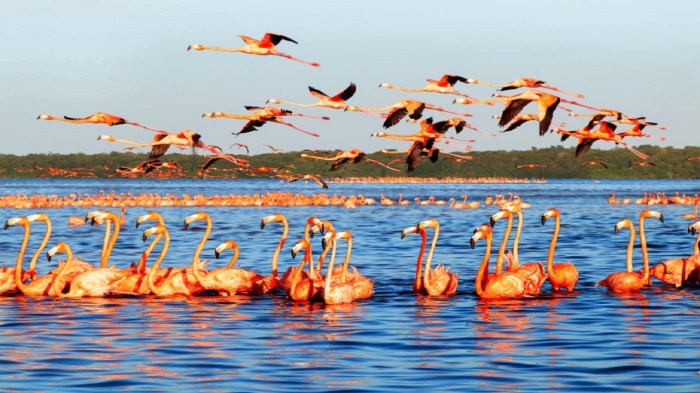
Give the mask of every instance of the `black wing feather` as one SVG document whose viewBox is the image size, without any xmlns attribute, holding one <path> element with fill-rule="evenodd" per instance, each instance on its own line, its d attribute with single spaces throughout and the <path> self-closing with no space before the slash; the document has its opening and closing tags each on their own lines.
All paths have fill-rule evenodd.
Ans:
<svg viewBox="0 0 700 393">
<path fill-rule="evenodd" d="M 551 124 L 553 118 L 553 114 L 555 110 L 560 102 L 560 98 L 558 96 L 553 104 L 548 107 L 544 118 L 540 120 L 539 135 L 542 136 L 546 134 Z"/>
<path fill-rule="evenodd" d="M 511 121 L 522 111 L 525 106 L 531 102 L 531 100 L 520 99 L 516 99 L 507 102 L 501 115 L 501 118 L 498 124 L 500 128 L 503 127 Z"/>
<path fill-rule="evenodd" d="M 408 110 L 405 108 L 396 108 L 389 112 L 383 126 L 385 129 L 389 128 L 399 123 L 402 118 L 408 114 Z"/>
</svg>

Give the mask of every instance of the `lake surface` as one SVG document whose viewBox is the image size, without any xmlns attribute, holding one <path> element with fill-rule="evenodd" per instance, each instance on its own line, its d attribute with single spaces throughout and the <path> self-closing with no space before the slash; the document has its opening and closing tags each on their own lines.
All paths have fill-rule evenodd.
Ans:
<svg viewBox="0 0 700 393">
<path fill-rule="evenodd" d="M 548 282 L 538 298 L 496 302 L 480 301 L 474 290 L 474 276 L 484 254 L 484 241 L 469 249 L 471 233 L 498 210 L 493 205 L 461 211 L 444 206 L 360 206 L 352 210 L 341 207 L 185 207 L 157 208 L 171 228 L 172 242 L 164 266 L 188 265 L 205 226 L 200 222 L 182 231 L 183 218 L 201 209 L 211 214 L 215 226 L 203 254 L 213 267 L 223 266 L 227 261 L 213 259 L 213 249 L 225 239 L 237 240 L 242 251 L 237 266 L 269 274 L 271 256 L 281 233 L 279 224 L 259 229 L 261 217 L 279 212 L 288 216 L 291 234 L 279 260 L 281 272 L 293 264 L 289 251 L 302 234 L 303 224 L 311 214 L 332 221 L 338 230 L 349 229 L 354 236 L 353 263 L 363 274 L 376 280 L 373 298 L 342 306 L 295 304 L 280 294 L 257 297 L 229 297 L 201 296 L 190 298 L 123 297 L 99 299 L 36 299 L 20 296 L 0 297 L 0 386 L 2 391 L 248 391 L 346 391 L 350 392 L 461 391 L 541 392 L 641 391 L 700 392 L 700 289 L 676 289 L 654 282 L 654 287 L 635 294 L 615 295 L 594 284 L 613 272 L 624 270 L 627 231 L 615 235 L 614 223 L 627 216 L 636 222 L 643 205 L 608 205 L 607 198 L 613 190 L 618 198 L 641 198 L 645 191 L 688 194 L 700 193 L 699 181 L 589 180 L 551 180 L 545 184 L 331 184 L 327 194 L 360 194 L 378 199 L 379 195 L 446 199 L 466 193 L 471 200 L 512 192 L 534 206 L 526 211 L 520 249 L 521 261 L 545 261 L 554 223 L 540 224 L 540 217 L 550 206 L 560 209 L 562 224 L 555 260 L 575 263 L 581 275 L 575 294 L 554 295 Z M 0 180 L 0 194 L 33 193 L 66 195 L 77 192 L 224 194 L 251 194 L 278 190 L 310 194 L 323 191 L 314 184 L 240 180 Z M 430 298 L 415 295 L 411 290 L 420 236 L 400 237 L 400 230 L 432 216 L 442 223 L 435 259 L 461 275 L 456 297 Z M 651 263 L 692 254 L 693 240 L 681 215 L 692 212 L 692 205 L 650 206 L 665 215 L 665 224 L 651 218 L 645 223 Z M 42 209 L 54 220 L 54 234 L 49 246 L 64 240 L 84 259 L 98 261 L 104 226 L 67 227 L 66 217 L 86 214 L 91 208 Z M 131 208 L 110 262 L 122 268 L 135 261 L 145 246 L 133 221 L 148 208 Z M 12 227 L 0 234 L 0 255 L 6 265 L 14 265 L 23 230 Z M 2 220 L 37 211 L 1 208 Z M 29 249 L 38 245 L 44 226 L 34 225 Z M 54 267 L 42 257 L 37 266 L 42 274 Z M 499 242 L 505 226 L 500 222 L 494 230 L 494 241 Z M 635 248 L 635 269 L 641 268 L 641 252 Z"/>
</svg>

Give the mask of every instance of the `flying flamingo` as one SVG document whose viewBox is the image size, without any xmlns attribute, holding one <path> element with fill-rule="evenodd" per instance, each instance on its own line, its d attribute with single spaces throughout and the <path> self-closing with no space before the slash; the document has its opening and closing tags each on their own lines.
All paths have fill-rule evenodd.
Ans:
<svg viewBox="0 0 700 393">
<path fill-rule="evenodd" d="M 472 114 L 456 112 L 424 102 L 411 99 L 403 99 L 392 105 L 379 108 L 362 108 L 354 106 L 350 106 L 346 107 L 346 111 L 364 112 L 373 111 L 379 111 L 390 110 L 386 115 L 386 119 L 383 125 L 385 129 L 398 124 L 400 120 L 407 116 L 413 120 L 419 120 L 422 116 L 424 109 L 432 110 L 468 117 L 474 116 Z"/>
<path fill-rule="evenodd" d="M 569 292 L 573 291 L 579 276 L 578 271 L 574 265 L 569 262 L 564 262 L 554 265 L 554 253 L 560 228 L 560 215 L 558 209 L 551 208 L 542 215 L 541 220 L 543 226 L 548 218 L 555 217 L 555 226 L 548 253 L 547 266 L 548 279 L 552 285 L 552 289 L 556 292 L 563 289 Z"/>
<path fill-rule="evenodd" d="M 406 228 L 401 233 L 402 238 L 411 233 L 417 233 L 421 235 L 422 241 L 416 268 L 416 276 L 413 287 L 414 292 L 419 293 L 424 293 L 430 296 L 453 296 L 456 292 L 458 281 L 458 273 L 449 273 L 449 268 L 445 268 L 441 263 L 435 269 L 431 269 L 432 258 L 439 234 L 439 222 L 433 218 L 419 223 L 415 226 Z M 434 233 L 430 249 L 426 258 L 425 267 L 425 271 L 421 278 L 422 259 L 425 248 L 427 235 L 426 228 L 434 228 Z"/>
<path fill-rule="evenodd" d="M 164 132 L 163 130 L 155 129 L 136 122 L 130 121 L 118 116 L 102 112 L 100 112 L 81 118 L 75 118 L 66 116 L 60 117 L 56 117 L 49 115 L 39 115 L 36 119 L 47 120 L 52 120 L 73 123 L 80 123 L 103 124 L 110 126 L 125 124 L 128 124 L 140 127 L 152 131 L 159 132 Z"/>
<path fill-rule="evenodd" d="M 514 130 L 519 127 L 523 124 L 529 121 L 535 121 L 539 122 L 540 118 L 538 114 L 521 114 L 513 119 L 506 129 L 500 132 L 509 132 Z M 496 119 L 500 119 L 502 117 L 499 115 L 493 115 L 492 118 Z"/>
<path fill-rule="evenodd" d="M 686 286 L 692 286 L 700 282 L 700 255 L 698 243 L 700 240 L 700 220 L 688 225 L 688 232 L 694 235 L 698 232 L 698 237 L 694 241 L 693 254 L 688 257 L 666 260 L 654 266 L 650 270 L 650 275 L 667 284 L 671 284 L 677 287 Z"/>
<path fill-rule="evenodd" d="M 596 166 L 596 165 L 604 167 L 606 169 L 608 169 L 608 167 L 604 162 L 600 161 L 589 161 L 582 163 L 580 167 L 578 168 L 582 168 L 584 166 Z"/>
<path fill-rule="evenodd" d="M 103 297 L 114 289 L 118 284 L 122 280 L 129 274 L 128 270 L 117 269 L 113 266 L 109 268 L 98 268 L 81 273 L 75 276 L 70 282 L 68 291 L 64 293 L 64 289 L 61 280 L 69 269 L 73 259 L 73 254 L 69 246 L 63 242 L 58 242 L 57 245 L 48 251 L 47 256 L 49 262 L 56 253 L 62 252 L 66 252 L 66 260 L 64 264 L 53 283 L 53 291 L 57 297 Z"/>
<path fill-rule="evenodd" d="M 639 157 L 646 160 L 649 156 L 638 151 L 624 141 L 619 135 L 615 134 L 616 125 L 605 121 L 600 121 L 600 126 L 598 129 L 592 130 L 585 134 L 579 136 L 573 135 L 580 140 L 579 141 L 576 148 L 575 157 L 578 158 L 582 156 L 590 150 L 594 142 L 598 140 L 607 141 L 612 141 L 623 146 Z"/>
<path fill-rule="evenodd" d="M 285 125 L 299 131 L 317 137 L 321 136 L 319 134 L 304 130 L 282 119 L 283 116 L 295 116 L 320 119 L 329 121 L 330 117 L 320 117 L 298 114 L 293 114 L 292 111 L 273 107 L 261 107 L 245 106 L 249 110 L 258 110 L 258 112 L 247 114 L 232 114 L 221 112 L 204 113 L 201 117 L 216 118 L 224 118 L 249 120 L 238 133 L 232 133 L 235 135 L 256 131 L 257 127 L 261 127 L 267 122 L 274 122 Z"/>
<path fill-rule="evenodd" d="M 562 99 L 554 95 L 537 91 L 531 90 L 526 92 L 512 96 L 503 96 L 496 94 L 497 99 L 491 102 L 506 102 L 498 124 L 501 127 L 505 126 L 517 116 L 525 106 L 531 102 L 536 101 L 538 106 L 539 133 L 541 137 L 548 131 L 553 118 L 553 114 Z"/>
<path fill-rule="evenodd" d="M 316 103 L 306 104 L 284 101 L 273 98 L 267 100 L 267 103 L 292 105 L 306 107 L 325 107 L 333 109 L 339 109 L 343 110 L 348 107 L 346 101 L 354 95 L 356 91 L 356 85 L 352 82 L 346 89 L 333 96 L 329 96 L 321 91 L 311 86 L 308 86 L 310 94 L 319 99 Z"/>
<path fill-rule="evenodd" d="M 495 84 L 473 79 L 468 79 L 466 83 L 473 84 L 481 84 L 498 88 L 499 91 L 505 91 L 523 87 L 532 88 L 543 88 L 552 90 L 582 99 L 586 97 L 582 94 L 574 93 L 566 91 L 550 85 L 543 81 L 533 78 L 522 77 L 506 84 Z"/>
<path fill-rule="evenodd" d="M 655 211 L 649 210 L 644 210 L 640 213 L 639 224 L 639 231 L 643 260 L 643 270 L 640 272 L 629 272 L 631 271 L 613 273 L 609 275 L 603 280 L 597 283 L 596 286 L 601 285 L 616 293 L 624 293 L 635 292 L 642 288 L 649 282 L 650 276 L 649 264 L 646 241 L 644 231 L 644 220 L 649 217 L 656 218 L 663 222 L 663 215 Z M 630 220 L 622 220 L 616 224 L 615 229 L 616 233 L 623 228 L 634 228 Z M 627 252 L 628 268 L 631 264 L 631 259 L 633 244 L 633 239 L 628 244 Z"/>
<path fill-rule="evenodd" d="M 290 55 L 279 51 L 276 46 L 283 40 L 298 44 L 298 42 L 290 38 L 283 35 L 268 32 L 259 40 L 243 35 L 237 35 L 245 42 L 245 46 L 236 48 L 230 48 L 193 44 L 188 46 L 187 50 L 208 50 L 228 52 L 238 52 L 255 55 L 272 55 L 282 57 L 316 67 L 321 65 L 316 62 L 310 62 L 293 57 Z"/>
<path fill-rule="evenodd" d="M 521 277 L 514 273 L 509 272 L 490 276 L 488 272 L 488 266 L 491 252 L 492 240 L 492 227 L 488 224 L 483 224 L 475 230 L 473 235 L 470 240 L 470 245 L 473 250 L 478 240 L 485 239 L 486 243 L 486 248 L 483 260 L 477 272 L 475 280 L 475 286 L 478 296 L 483 299 L 502 299 L 519 298 L 525 296 L 525 284 Z"/>
<path fill-rule="evenodd" d="M 220 158 L 229 161 L 236 165 L 244 167 L 248 165 L 246 160 L 236 158 L 230 155 L 224 154 L 214 146 L 204 144 L 201 140 L 201 135 L 191 130 L 184 130 L 178 133 L 159 133 L 154 136 L 153 142 L 147 143 L 136 142 L 118 138 L 102 134 L 96 140 L 105 140 L 111 142 L 117 142 L 140 146 L 151 146 L 152 148 L 147 160 L 159 160 L 167 151 L 171 145 L 184 147 L 199 148 L 211 153 Z"/>
<path fill-rule="evenodd" d="M 330 169 L 332 171 L 340 169 L 345 163 L 350 162 L 356 164 L 364 161 L 378 165 L 390 170 L 400 172 L 400 171 L 392 167 L 386 165 L 378 161 L 368 158 L 365 153 L 356 148 L 350 150 L 337 152 L 334 157 L 323 157 L 306 154 L 301 154 L 301 158 L 308 158 L 320 160 L 333 161 L 333 163 Z"/>
<path fill-rule="evenodd" d="M 400 87 L 387 83 L 382 83 L 378 86 L 381 87 L 398 90 L 405 92 L 427 92 L 457 95 L 462 96 L 473 100 L 474 98 L 464 93 L 457 91 L 453 86 L 458 82 L 467 83 L 468 79 L 458 75 L 444 74 L 439 80 L 427 79 L 429 84 L 421 88 L 415 89 L 411 89 Z"/>
<path fill-rule="evenodd" d="M 319 177 L 316 175 L 305 174 L 307 175 L 304 175 L 292 178 L 289 179 L 288 182 L 294 182 L 300 180 L 311 180 L 315 182 L 321 186 L 325 189 L 328 189 L 328 184 Z"/>
</svg>

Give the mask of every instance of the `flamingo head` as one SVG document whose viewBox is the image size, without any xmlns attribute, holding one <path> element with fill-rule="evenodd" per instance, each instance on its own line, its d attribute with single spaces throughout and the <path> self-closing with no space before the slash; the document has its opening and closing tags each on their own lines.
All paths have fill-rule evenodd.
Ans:
<svg viewBox="0 0 700 393">
<path fill-rule="evenodd" d="M 430 218 L 430 219 L 423 221 L 418 224 L 419 229 L 432 228 L 439 228 L 439 222 L 435 219 L 434 218 Z M 434 196 L 430 198 L 434 199 Z"/>
<path fill-rule="evenodd" d="M 660 213 L 656 211 L 650 210 L 643 210 L 640 215 L 640 220 L 643 218 L 655 218 L 659 219 L 663 224 L 664 221 L 664 216 Z"/>
<path fill-rule="evenodd" d="M 292 258 L 295 258 L 298 253 L 302 248 L 308 249 L 310 246 L 309 242 L 303 239 L 298 241 L 292 249 L 291 252 Z"/>
<path fill-rule="evenodd" d="M 319 231 L 323 234 L 325 233 L 325 229 L 324 224 L 318 217 L 314 216 L 311 216 L 307 221 L 307 225 L 309 225 L 309 227 L 308 234 L 310 238 L 313 238 L 315 232 Z"/>
<path fill-rule="evenodd" d="M 490 218 L 490 224 L 492 228 L 498 220 L 505 217 L 506 218 L 513 214 L 512 213 L 511 209 L 507 208 L 501 208 L 497 213 L 493 214 Z"/>
<path fill-rule="evenodd" d="M 236 242 L 232 240 L 227 240 L 215 248 L 215 256 L 218 260 L 221 254 L 221 253 L 228 249 L 238 249 L 238 246 Z"/>
<path fill-rule="evenodd" d="M 628 228 L 633 229 L 634 225 L 631 220 L 630 220 L 626 218 L 618 222 L 615 226 L 615 233 L 619 233 L 620 230 L 624 228 Z"/>
<path fill-rule="evenodd" d="M 265 226 L 266 225 L 271 222 L 286 222 L 286 217 L 283 215 L 279 213 L 264 217 L 261 221 L 260 227 L 261 231 Z"/>
<path fill-rule="evenodd" d="M 544 225 L 547 219 L 552 218 L 550 217 L 555 217 L 559 216 L 559 212 L 558 210 L 554 208 L 551 208 L 548 210 L 542 215 L 541 220 L 541 224 Z"/>
<path fill-rule="evenodd" d="M 490 225 L 484 222 L 481 226 L 474 230 L 473 236 L 470 239 L 470 246 L 473 250 L 478 240 L 483 239 L 489 239 L 492 235 L 492 230 Z"/>
<path fill-rule="evenodd" d="M 5 231 L 6 230 L 11 226 L 19 224 L 22 225 L 26 224 L 28 222 L 26 218 L 27 217 L 14 217 L 16 218 L 11 218 L 7 220 L 4 226 Z"/>
<path fill-rule="evenodd" d="M 106 140 L 112 142 L 116 141 L 115 140 L 115 138 L 111 136 L 103 134 L 102 134 L 98 136 L 97 140 Z"/>
<path fill-rule="evenodd" d="M 57 245 L 50 249 L 47 253 L 47 257 L 48 261 L 51 261 L 51 258 L 56 254 L 61 252 L 65 252 L 71 249 L 69 247 L 66 243 L 62 242 L 58 242 Z"/>
<path fill-rule="evenodd" d="M 468 84 L 477 84 L 478 82 L 479 81 L 474 79 L 468 78 L 466 80 L 467 85 Z"/>
<path fill-rule="evenodd" d="M 420 229 L 421 231 L 420 224 L 419 222 L 418 224 L 406 228 L 401 231 L 401 239 L 402 239 L 407 235 L 411 233 L 419 233 Z"/>
<path fill-rule="evenodd" d="M 138 217 L 136 220 L 136 225 L 135 223 L 136 228 L 138 228 L 140 224 L 144 222 L 149 220 L 153 220 L 162 221 L 162 218 L 159 213 L 153 211 Z"/>
<path fill-rule="evenodd" d="M 387 83 L 382 83 L 377 87 L 392 88 L 393 86 L 394 85 Z"/>
<path fill-rule="evenodd" d="M 273 98 L 266 100 L 266 103 L 279 104 L 280 104 L 280 100 Z"/>
<path fill-rule="evenodd" d="M 183 222 L 184 229 L 187 229 L 191 223 L 195 221 L 202 220 L 208 220 L 210 219 L 208 214 L 200 211 L 200 212 L 195 213 L 185 218 L 184 223 Z"/>
<path fill-rule="evenodd" d="M 187 51 L 192 50 L 197 50 L 199 51 L 204 50 L 204 47 L 201 45 L 196 44 L 192 44 L 187 47 Z"/>
<path fill-rule="evenodd" d="M 49 115 L 42 114 L 38 116 L 37 119 L 46 120 L 51 120 L 53 117 Z"/>
<path fill-rule="evenodd" d="M 700 231 L 700 220 L 698 220 L 688 226 L 688 232 L 694 235 L 698 232 Z"/>
<path fill-rule="evenodd" d="M 154 234 L 167 234 L 167 229 L 164 225 L 160 225 L 160 224 L 155 226 L 144 231 L 142 237 L 142 241 L 144 241 L 145 242 L 148 237 Z"/>
</svg>

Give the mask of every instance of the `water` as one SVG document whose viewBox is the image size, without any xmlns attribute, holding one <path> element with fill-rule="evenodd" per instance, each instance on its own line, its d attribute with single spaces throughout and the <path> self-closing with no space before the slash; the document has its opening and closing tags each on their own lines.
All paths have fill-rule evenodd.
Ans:
<svg viewBox="0 0 700 393">
<path fill-rule="evenodd" d="M 290 239 L 280 258 L 281 271 L 292 264 L 289 248 L 301 236 L 302 224 L 311 214 L 333 221 L 337 229 L 350 229 L 354 235 L 353 264 L 376 283 L 372 299 L 342 306 L 293 304 L 281 295 L 225 298 L 202 296 L 186 299 L 139 298 L 77 299 L 35 299 L 24 297 L 0 297 L 0 385 L 3 391 L 93 391 L 97 389 L 133 391 L 290 391 L 294 390 L 371 392 L 438 391 L 530 392 L 549 391 L 700 391 L 700 290 L 656 286 L 636 294 L 615 295 L 594 284 L 610 273 L 623 270 L 627 233 L 614 234 L 613 225 L 624 216 L 637 220 L 642 205 L 608 205 L 606 199 L 614 190 L 619 198 L 640 198 L 645 191 L 693 194 L 700 191 L 698 181 L 550 181 L 546 184 L 331 184 L 330 193 L 378 195 L 445 199 L 467 193 L 473 201 L 502 192 L 519 194 L 534 207 L 527 210 L 520 252 L 522 261 L 544 261 L 554 223 L 540 224 L 540 215 L 552 206 L 561 210 L 562 227 L 555 260 L 574 262 L 581 273 L 575 294 L 553 295 L 547 282 L 542 297 L 500 302 L 481 302 L 474 292 L 474 277 L 486 246 L 482 241 L 471 251 L 468 241 L 474 229 L 497 211 L 493 206 L 457 211 L 444 206 L 361 206 L 353 210 L 337 207 L 256 208 L 192 207 L 158 208 L 171 228 L 173 242 L 163 266 L 187 265 L 203 231 L 202 222 L 185 231 L 181 229 L 183 218 L 201 209 L 211 214 L 215 225 L 203 255 L 217 268 L 226 262 L 213 259 L 213 248 L 228 237 L 239 242 L 242 251 L 239 266 L 269 274 L 269 262 L 281 230 L 273 224 L 260 231 L 260 218 L 282 211 L 290 221 Z M 309 193 L 321 191 L 313 185 L 272 181 L 175 180 L 171 181 L 136 180 L 1 180 L 2 194 L 39 193 L 65 195 L 75 192 L 145 192 L 203 194 L 256 193 L 274 190 Z M 461 274 L 457 295 L 450 298 L 428 298 L 411 293 L 419 237 L 414 235 L 400 240 L 399 230 L 433 216 L 442 224 L 435 259 Z M 646 225 L 651 263 L 691 254 L 693 240 L 681 215 L 692 211 L 692 206 L 652 206 L 667 218 L 664 224 L 650 218 Z M 82 208 L 45 209 L 55 224 L 51 244 L 66 240 L 83 259 L 98 260 L 103 226 L 68 228 L 65 218 L 90 211 Z M 131 208 L 111 261 L 122 267 L 136 260 L 144 244 L 132 221 L 149 209 Z M 13 264 L 23 231 L 13 227 L 0 234 L 0 254 L 5 264 Z M 22 209 L 2 209 L 2 219 L 36 212 Z M 43 228 L 37 224 L 30 246 L 35 248 Z M 42 257 L 38 267 L 43 273 L 52 267 Z M 505 225 L 497 223 L 494 239 L 499 240 Z M 635 269 L 642 265 L 639 248 L 635 250 Z"/>
</svg>

